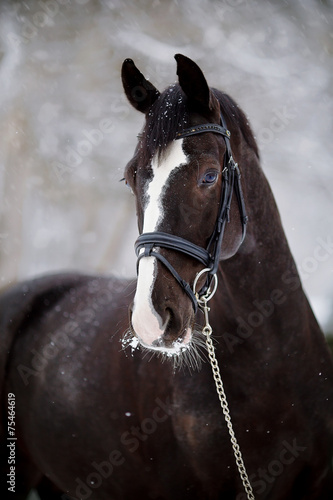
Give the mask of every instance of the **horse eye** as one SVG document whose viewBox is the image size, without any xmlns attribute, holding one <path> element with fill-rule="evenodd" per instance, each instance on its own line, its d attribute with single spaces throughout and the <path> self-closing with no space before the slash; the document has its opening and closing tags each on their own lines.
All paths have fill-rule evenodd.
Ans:
<svg viewBox="0 0 333 500">
<path fill-rule="evenodd" d="M 212 184 L 216 182 L 218 175 L 218 173 L 216 172 L 207 172 L 204 176 L 201 181 L 202 184 Z"/>
</svg>

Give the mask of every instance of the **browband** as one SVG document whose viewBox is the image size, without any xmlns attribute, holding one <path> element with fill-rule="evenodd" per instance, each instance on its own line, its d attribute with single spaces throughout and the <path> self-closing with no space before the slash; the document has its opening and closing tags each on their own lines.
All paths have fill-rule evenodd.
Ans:
<svg viewBox="0 0 333 500">
<path fill-rule="evenodd" d="M 230 138 L 231 134 L 229 130 L 224 126 L 219 125 L 217 124 L 209 123 L 207 124 L 194 126 L 189 128 L 187 128 L 180 132 L 176 134 L 176 139 L 184 138 L 189 136 L 194 135 L 200 134 L 204 132 L 210 132 L 217 133 L 224 136 L 225 137 Z"/>
</svg>

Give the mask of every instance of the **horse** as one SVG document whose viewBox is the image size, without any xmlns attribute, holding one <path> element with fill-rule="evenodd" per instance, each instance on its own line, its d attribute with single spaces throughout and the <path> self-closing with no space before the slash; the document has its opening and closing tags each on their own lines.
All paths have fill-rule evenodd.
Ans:
<svg viewBox="0 0 333 500">
<path fill-rule="evenodd" d="M 333 497 L 332 451 L 333 447 L 333 364 L 331 355 L 304 292 L 283 228 L 273 194 L 262 170 L 257 144 L 245 114 L 229 95 L 209 86 L 200 67 L 185 55 L 176 54 L 178 82 L 159 92 L 129 58 L 122 65 L 122 83 L 129 103 L 146 117 L 134 154 L 125 169 L 124 180 L 135 196 L 139 235 L 135 246 L 138 257 L 137 281 L 75 273 L 49 275 L 20 282 L 3 291 L 0 299 L 2 438 L 1 465 L 1 498 L 26 499 L 31 489 L 36 489 L 41 499 L 114 500 L 239 500 L 249 498 L 276 500 L 327 500 Z M 207 357 L 207 339 L 211 341 Z"/>
</svg>

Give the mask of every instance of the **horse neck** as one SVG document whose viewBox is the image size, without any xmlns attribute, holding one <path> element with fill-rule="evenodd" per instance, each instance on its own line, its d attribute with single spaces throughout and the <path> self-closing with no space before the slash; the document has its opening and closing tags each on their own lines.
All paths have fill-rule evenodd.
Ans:
<svg viewBox="0 0 333 500">
<path fill-rule="evenodd" d="M 285 335 L 289 337 L 293 333 L 309 331 L 310 325 L 316 325 L 313 315 L 303 291 L 293 258 L 284 233 L 276 204 L 271 189 L 257 161 L 242 172 L 243 187 L 249 220 L 246 238 L 235 256 L 220 263 L 218 274 L 220 286 L 215 301 L 220 302 L 216 309 L 216 324 L 220 326 L 221 336 L 228 330 L 235 331 L 242 324 L 241 332 L 245 335 L 247 331 L 254 344 L 260 335 L 279 335 L 281 339 Z"/>
</svg>

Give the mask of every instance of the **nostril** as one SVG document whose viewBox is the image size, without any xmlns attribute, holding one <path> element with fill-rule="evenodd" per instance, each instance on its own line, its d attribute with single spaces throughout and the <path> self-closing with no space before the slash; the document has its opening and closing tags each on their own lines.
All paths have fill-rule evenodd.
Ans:
<svg viewBox="0 0 333 500">
<path fill-rule="evenodd" d="M 172 309 L 173 308 L 167 307 L 166 306 L 165 310 L 167 321 L 168 321 L 173 317 L 174 313 Z"/>
<path fill-rule="evenodd" d="M 165 311 L 158 311 L 159 313 L 159 315 L 162 321 L 161 322 L 162 324 L 160 325 L 161 329 L 161 330 L 165 332 L 167 329 L 171 318 L 173 314 L 172 310 L 168 307 L 167 307 L 163 310 Z"/>
<path fill-rule="evenodd" d="M 172 329 L 174 325 L 175 321 L 175 314 L 172 308 L 168 307 L 165 310 L 166 316 L 166 320 L 164 324 L 165 329 L 165 333 L 166 333 Z"/>
<path fill-rule="evenodd" d="M 175 314 L 174 310 L 169 307 L 166 309 L 168 318 L 168 320 L 165 324 L 165 328 L 163 337 L 166 340 L 173 342 L 182 336 L 182 332 L 185 331 L 182 319 L 180 315 Z"/>
</svg>

